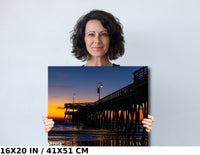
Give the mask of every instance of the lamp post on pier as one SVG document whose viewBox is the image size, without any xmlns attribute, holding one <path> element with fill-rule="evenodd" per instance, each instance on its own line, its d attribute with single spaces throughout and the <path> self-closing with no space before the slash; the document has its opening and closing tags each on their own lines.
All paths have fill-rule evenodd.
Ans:
<svg viewBox="0 0 200 155">
<path fill-rule="evenodd" d="M 75 92 L 74 94 L 73 92 L 73 114 L 74 112 L 74 99 L 76 96 Z"/>
<path fill-rule="evenodd" d="M 99 99 L 100 101 L 100 89 L 103 88 L 102 82 L 100 82 L 98 87 L 97 88 L 97 92 L 99 95 L 98 101 Z"/>
</svg>

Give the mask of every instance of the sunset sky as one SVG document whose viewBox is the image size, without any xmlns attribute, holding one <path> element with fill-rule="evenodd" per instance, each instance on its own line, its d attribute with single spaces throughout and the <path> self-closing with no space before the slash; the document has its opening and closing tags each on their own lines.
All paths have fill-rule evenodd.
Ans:
<svg viewBox="0 0 200 155">
<path fill-rule="evenodd" d="M 108 95 L 113 92 L 124 87 L 133 82 L 133 72 L 142 67 L 48 67 L 48 113 L 49 117 L 58 118 L 64 118 L 65 109 L 64 108 L 64 103 L 73 103 L 73 94 L 75 94 L 74 102 L 77 103 L 90 102 L 94 102 L 98 100 L 98 96 L 97 89 L 101 82 L 103 86 L 101 89 L 101 98 Z"/>
</svg>

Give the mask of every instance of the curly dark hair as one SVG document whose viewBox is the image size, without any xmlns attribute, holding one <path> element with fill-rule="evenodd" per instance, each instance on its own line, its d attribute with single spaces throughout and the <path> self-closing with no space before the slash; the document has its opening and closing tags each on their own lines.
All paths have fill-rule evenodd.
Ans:
<svg viewBox="0 0 200 155">
<path fill-rule="evenodd" d="M 88 59 L 89 54 L 86 48 L 84 37 L 85 37 L 85 28 L 88 21 L 93 20 L 98 20 L 102 23 L 103 27 L 107 29 L 110 39 L 110 44 L 108 52 L 106 54 L 109 60 L 114 60 L 123 55 L 124 53 L 124 40 L 122 26 L 118 18 L 115 17 L 110 13 L 100 10 L 93 10 L 88 13 L 80 18 L 75 26 L 73 31 L 72 33 L 71 40 L 73 44 L 73 47 L 72 52 L 75 56 L 78 59 L 84 61 Z"/>
</svg>

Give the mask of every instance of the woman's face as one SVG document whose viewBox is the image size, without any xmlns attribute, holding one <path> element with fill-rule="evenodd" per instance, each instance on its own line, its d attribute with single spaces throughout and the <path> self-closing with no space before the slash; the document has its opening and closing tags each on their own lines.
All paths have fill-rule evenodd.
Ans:
<svg viewBox="0 0 200 155">
<path fill-rule="evenodd" d="M 103 26 L 99 20 L 91 20 L 87 22 L 85 30 L 85 38 L 84 38 L 87 51 L 89 52 L 90 56 L 95 57 L 103 57 L 107 53 L 109 49 L 110 39 L 107 29 L 103 27 Z"/>
</svg>

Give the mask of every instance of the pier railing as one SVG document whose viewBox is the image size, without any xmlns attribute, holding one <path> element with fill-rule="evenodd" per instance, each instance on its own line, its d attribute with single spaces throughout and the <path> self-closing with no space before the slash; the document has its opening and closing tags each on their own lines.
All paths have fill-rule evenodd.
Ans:
<svg viewBox="0 0 200 155">
<path fill-rule="evenodd" d="M 148 68 L 147 67 L 143 67 L 141 68 L 135 72 L 134 73 L 134 83 L 136 83 L 140 81 L 147 80 L 148 80 Z"/>
<path fill-rule="evenodd" d="M 135 92 L 135 90 L 134 90 L 137 85 L 138 84 L 148 80 L 148 69 L 147 67 L 143 67 L 141 68 L 132 74 L 134 74 L 134 79 L 133 83 L 126 86 L 106 96 L 95 102 L 94 101 L 94 105 L 95 105 L 101 102 L 106 102 L 115 98 L 120 97 L 127 95 L 131 95 L 133 96 Z"/>
</svg>

